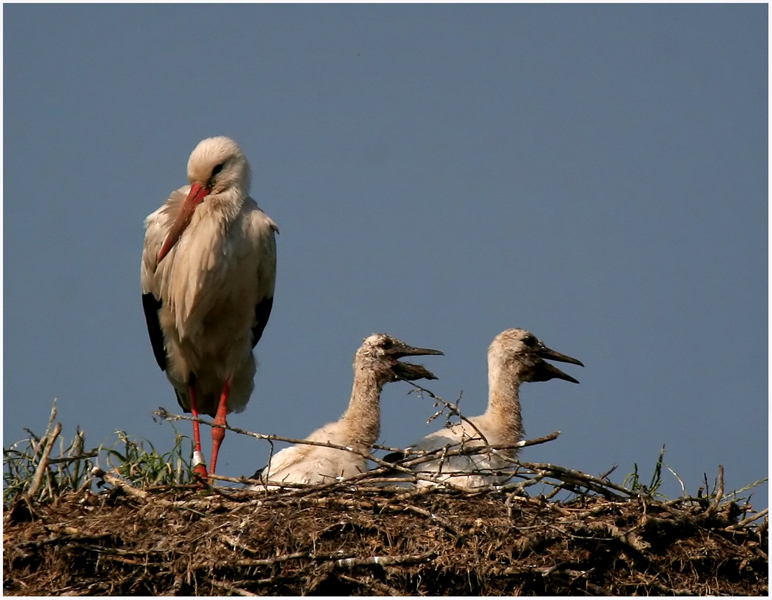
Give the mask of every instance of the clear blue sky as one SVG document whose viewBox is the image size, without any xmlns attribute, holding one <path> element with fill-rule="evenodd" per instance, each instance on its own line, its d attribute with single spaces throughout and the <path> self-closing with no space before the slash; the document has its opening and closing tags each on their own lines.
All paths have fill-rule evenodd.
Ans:
<svg viewBox="0 0 772 600">
<path fill-rule="evenodd" d="M 68 438 L 79 424 L 95 446 L 119 428 L 168 450 L 173 430 L 150 417 L 158 405 L 177 410 L 172 388 L 154 361 L 141 308 L 139 274 L 144 218 L 186 181 L 186 159 L 201 138 L 226 134 L 240 142 L 254 169 L 252 195 L 281 228 L 274 312 L 256 352 L 260 365 L 250 406 L 230 423 L 254 431 L 300 438 L 344 412 L 350 391 L 352 355 L 365 336 L 380 331 L 447 354 L 421 361 L 440 377 L 429 387 L 449 401 L 463 392 L 461 407 L 469 416 L 483 412 L 487 397 L 486 348 L 495 335 L 508 327 L 526 327 L 552 348 L 583 360 L 587 368 L 567 367 L 582 385 L 558 381 L 524 386 L 521 392 L 527 434 L 534 438 L 561 429 L 559 440 L 523 451 L 523 460 L 551 462 L 597 474 L 618 463 L 617 482 L 637 464 L 648 479 L 662 443 L 667 445 L 666 460 L 695 494 L 705 472 L 711 481 L 723 463 L 728 488 L 739 488 L 768 474 L 767 241 L 767 5 L 9 5 L 4 7 L 4 446 L 24 436 L 23 426 L 42 433 L 54 396 Z M 434 429 L 432 401 L 407 395 L 407 384 L 392 384 L 383 393 L 382 443 L 403 447 Z M 221 474 L 251 474 L 268 457 L 268 445 L 229 434 L 222 449 Z M 767 505 L 766 487 L 755 494 L 757 508 Z M 665 493 L 678 494 L 677 482 L 668 475 Z"/>
</svg>

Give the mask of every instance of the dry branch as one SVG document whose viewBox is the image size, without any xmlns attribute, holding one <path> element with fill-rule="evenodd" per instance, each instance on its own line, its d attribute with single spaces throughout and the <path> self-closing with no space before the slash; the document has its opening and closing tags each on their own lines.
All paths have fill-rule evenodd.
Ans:
<svg viewBox="0 0 772 600">
<path fill-rule="evenodd" d="M 41 458 L 29 489 L 25 495 L 25 499 L 31 502 L 36 496 L 42 484 L 45 473 L 49 465 L 49 460 L 55 441 L 61 432 L 62 425 L 58 422 L 52 432 L 47 432 L 41 441 L 39 447 L 43 448 Z M 55 414 L 55 412 L 52 412 L 52 419 Z"/>
</svg>

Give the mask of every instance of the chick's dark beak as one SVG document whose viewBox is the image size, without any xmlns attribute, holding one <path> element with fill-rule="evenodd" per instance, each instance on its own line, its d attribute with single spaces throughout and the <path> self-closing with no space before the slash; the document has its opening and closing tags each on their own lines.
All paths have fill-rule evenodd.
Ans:
<svg viewBox="0 0 772 600">
<path fill-rule="evenodd" d="M 534 369 L 532 381 L 537 382 L 547 381 L 554 378 L 561 379 L 578 384 L 579 381 L 555 367 L 551 364 L 544 361 L 539 361 L 539 362 Z"/>
<path fill-rule="evenodd" d="M 555 378 L 561 379 L 578 384 L 580 382 L 551 364 L 543 361 L 540 361 L 536 368 L 534 381 L 546 381 Z M 543 345 L 535 352 L 540 358 L 545 359 L 574 364 L 584 367 L 583 363 L 577 359 L 553 350 Z"/>
<path fill-rule="evenodd" d="M 421 379 L 433 380 L 438 378 L 433 373 L 421 365 L 400 362 L 399 360 L 395 360 L 392 370 L 395 376 L 399 379 L 410 381 Z M 443 355 L 443 352 L 433 349 L 413 347 L 398 341 L 388 351 L 389 356 L 394 359 L 398 359 L 409 356 L 438 355 Z"/>
<path fill-rule="evenodd" d="M 537 351 L 537 355 L 541 358 L 574 364 L 584 367 L 583 363 L 577 359 L 553 350 L 542 345 L 542 347 Z"/>
<path fill-rule="evenodd" d="M 392 371 L 397 379 L 407 381 L 412 381 L 421 379 L 436 380 L 437 378 L 433 373 L 421 365 L 399 362 L 401 361 L 396 361 L 392 367 Z"/>
<path fill-rule="evenodd" d="M 388 352 L 390 356 L 396 359 L 402 358 L 408 356 L 437 355 L 444 355 L 444 353 L 440 351 L 432 349 L 413 347 L 400 342 L 394 344 Z"/>
</svg>

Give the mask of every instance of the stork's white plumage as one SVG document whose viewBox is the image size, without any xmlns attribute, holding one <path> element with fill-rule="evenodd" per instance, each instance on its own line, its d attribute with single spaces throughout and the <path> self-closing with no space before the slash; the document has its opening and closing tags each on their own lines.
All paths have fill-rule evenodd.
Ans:
<svg viewBox="0 0 772 600">
<path fill-rule="evenodd" d="M 506 330 L 495 337 L 488 350 L 489 400 L 486 412 L 435 432 L 409 447 L 408 452 L 421 451 L 429 453 L 447 448 L 451 450 L 470 449 L 488 446 L 502 448 L 495 453 L 488 449 L 477 453 L 435 457 L 410 468 L 432 480 L 419 480 L 418 486 L 432 485 L 446 481 L 461 488 L 472 489 L 505 482 L 511 475 L 500 472 L 512 465 L 506 459 L 514 459 L 518 448 L 513 448 L 523 436 L 519 390 L 521 383 L 546 381 L 556 378 L 578 383 L 578 381 L 544 360 L 549 359 L 584 366 L 579 360 L 547 348 L 539 339 L 527 331 L 515 328 Z M 386 460 L 395 460 L 400 455 L 389 455 Z M 407 477 L 400 472 L 396 477 Z"/>
<path fill-rule="evenodd" d="M 422 355 L 442 355 L 441 351 L 413 347 L 385 334 L 374 334 L 365 339 L 354 358 L 354 381 L 348 409 L 338 421 L 326 425 L 313 432 L 306 440 L 351 448 L 361 454 L 328 447 L 300 444 L 283 449 L 270 459 L 269 466 L 257 475 L 265 482 L 313 484 L 330 482 L 355 476 L 367 470 L 367 459 L 361 455 L 369 453 L 373 444 L 377 441 L 380 429 L 380 394 L 385 383 L 437 378 L 421 365 L 399 362 L 399 358 Z"/>
<path fill-rule="evenodd" d="M 225 433 L 226 413 L 243 411 L 251 395 L 256 366 L 252 351 L 262 335 L 272 308 L 276 270 L 275 224 L 249 196 L 250 170 L 247 160 L 239 146 L 228 137 L 214 137 L 201 141 L 191 154 L 187 168 L 189 184 L 173 192 L 164 205 L 147 217 L 141 276 L 144 310 L 155 358 L 173 384 L 180 406 L 195 417 L 202 413 L 214 417 L 211 471 L 215 471 L 219 447 Z M 194 422 L 196 472 L 205 478 L 207 474 L 201 451 L 198 422 Z"/>
</svg>

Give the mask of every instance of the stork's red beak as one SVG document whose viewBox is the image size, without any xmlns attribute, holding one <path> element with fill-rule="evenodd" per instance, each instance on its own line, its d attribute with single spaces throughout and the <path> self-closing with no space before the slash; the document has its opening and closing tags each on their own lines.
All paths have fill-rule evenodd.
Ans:
<svg viewBox="0 0 772 600">
<path fill-rule="evenodd" d="M 159 253 L 157 263 L 160 263 L 163 258 L 169 253 L 188 225 L 196 208 L 201 202 L 210 192 L 210 190 L 198 183 L 192 183 L 189 193 L 176 220 L 171 227 L 164 243 Z"/>
</svg>

